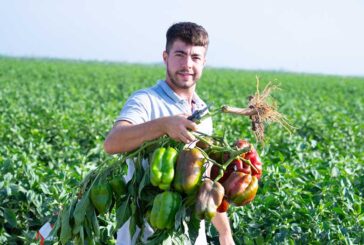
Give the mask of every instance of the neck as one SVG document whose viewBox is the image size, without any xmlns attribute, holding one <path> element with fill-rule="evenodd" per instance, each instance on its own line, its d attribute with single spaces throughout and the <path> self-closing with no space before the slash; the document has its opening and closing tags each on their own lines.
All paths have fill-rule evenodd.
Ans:
<svg viewBox="0 0 364 245">
<path fill-rule="evenodd" d="M 195 85 L 189 88 L 180 88 L 176 86 L 168 79 L 166 79 L 167 84 L 168 84 L 175 93 L 182 98 L 187 100 L 190 105 L 192 104 L 193 94 L 194 96 L 195 90 Z"/>
</svg>

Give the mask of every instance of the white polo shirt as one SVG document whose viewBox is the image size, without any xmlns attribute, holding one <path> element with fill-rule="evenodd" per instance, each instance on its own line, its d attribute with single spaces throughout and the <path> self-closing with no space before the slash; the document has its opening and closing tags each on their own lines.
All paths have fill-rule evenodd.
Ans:
<svg viewBox="0 0 364 245">
<path fill-rule="evenodd" d="M 189 105 L 188 101 L 182 98 L 174 92 L 164 80 L 159 80 L 155 86 L 145 89 L 137 91 L 129 97 L 120 114 L 116 121 L 120 121 L 123 120 L 131 122 L 133 124 L 138 124 L 166 116 L 171 116 L 181 114 L 191 114 L 196 110 L 204 109 L 207 105 L 200 99 L 196 93 L 193 95 L 192 104 L 192 110 Z M 136 239 L 141 229 L 138 228 L 133 238 L 130 237 L 129 228 L 129 220 L 117 231 L 117 245 L 131 245 L 136 243 Z M 197 125 L 199 131 L 208 134 L 212 134 L 213 128 L 211 118 L 207 118 Z M 205 223 L 203 220 L 200 224 L 199 236 L 194 244 L 207 244 L 205 229 Z M 128 181 L 132 178 L 134 171 L 134 164 L 128 163 L 128 173 L 124 180 Z M 147 223 L 143 236 L 146 239 L 153 234 L 153 230 Z"/>
</svg>

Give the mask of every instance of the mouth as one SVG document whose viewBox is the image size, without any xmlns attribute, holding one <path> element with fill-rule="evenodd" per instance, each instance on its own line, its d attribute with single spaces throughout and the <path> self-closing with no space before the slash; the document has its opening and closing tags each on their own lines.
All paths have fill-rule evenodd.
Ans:
<svg viewBox="0 0 364 245">
<path fill-rule="evenodd" d="M 181 72 L 177 72 L 177 74 L 183 77 L 187 77 L 195 75 L 194 74 L 187 71 L 179 71 Z"/>
</svg>

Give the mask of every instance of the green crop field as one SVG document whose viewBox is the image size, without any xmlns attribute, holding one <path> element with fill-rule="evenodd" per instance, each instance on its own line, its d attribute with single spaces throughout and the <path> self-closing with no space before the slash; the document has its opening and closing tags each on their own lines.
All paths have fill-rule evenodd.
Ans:
<svg viewBox="0 0 364 245">
<path fill-rule="evenodd" d="M 272 80 L 282 88 L 273 94 L 281 113 L 285 114 L 292 125 L 297 129 L 291 134 L 277 124 L 267 125 L 265 146 L 255 144 L 264 162 L 263 174 L 255 201 L 243 207 L 228 209 L 236 244 L 328 244 L 364 244 L 364 78 L 314 75 L 273 72 L 228 70 L 207 68 L 198 86 L 199 95 L 207 102 L 217 106 L 226 104 L 245 108 L 248 96 L 256 92 L 256 74 L 260 77 L 260 88 Z M 103 151 L 103 142 L 114 121 L 127 98 L 133 91 L 155 84 L 156 80 L 164 78 L 164 67 L 109 63 L 83 62 L 47 60 L 17 59 L 1 57 L 0 62 L 0 244 L 23 244 L 36 243 L 35 236 L 40 227 L 55 215 L 88 172 L 101 163 L 114 160 L 116 156 L 108 156 Z M 215 134 L 225 134 L 230 141 L 245 138 L 256 144 L 248 119 L 230 115 L 219 115 L 214 120 Z M 208 226 L 209 241 L 216 244 L 218 240 L 216 232 L 212 226 Z"/>
</svg>

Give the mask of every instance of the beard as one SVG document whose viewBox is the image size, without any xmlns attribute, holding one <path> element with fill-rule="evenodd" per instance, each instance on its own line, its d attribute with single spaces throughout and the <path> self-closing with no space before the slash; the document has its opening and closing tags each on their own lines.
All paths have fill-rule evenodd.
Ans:
<svg viewBox="0 0 364 245">
<path fill-rule="evenodd" d="M 196 84 L 196 80 L 192 79 L 192 83 L 191 81 L 183 81 L 180 79 L 179 78 L 177 73 L 183 71 L 177 71 L 173 73 L 172 72 L 169 68 L 167 62 L 167 74 L 169 78 L 171 83 L 176 87 L 180 89 L 188 89 L 192 87 Z"/>
</svg>

